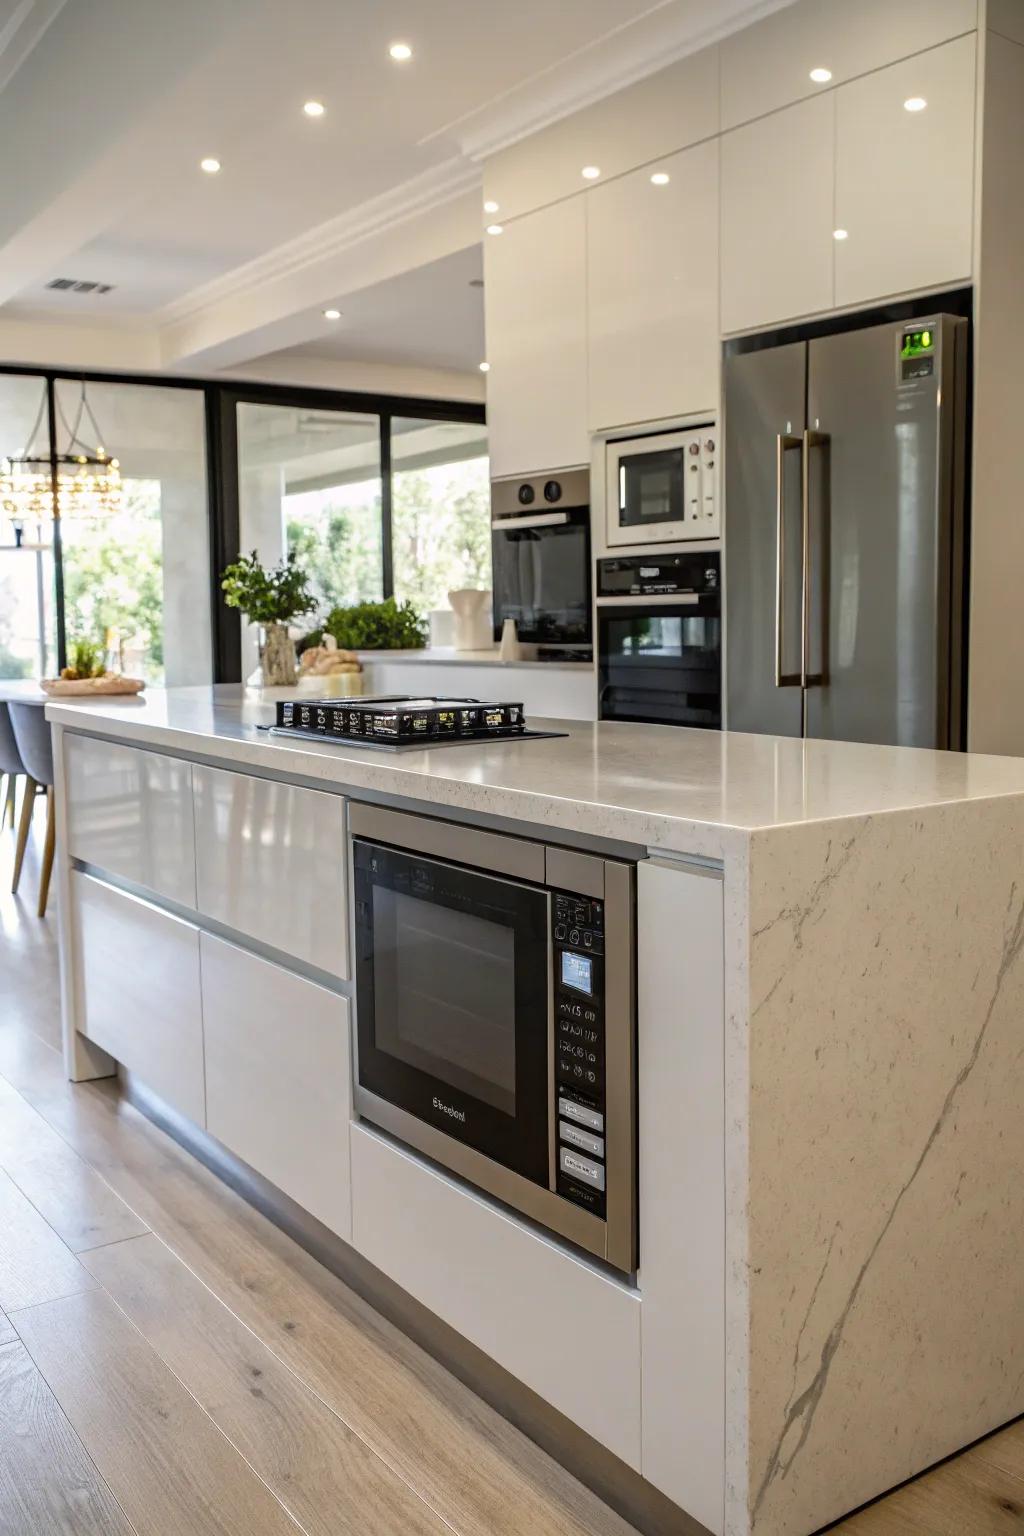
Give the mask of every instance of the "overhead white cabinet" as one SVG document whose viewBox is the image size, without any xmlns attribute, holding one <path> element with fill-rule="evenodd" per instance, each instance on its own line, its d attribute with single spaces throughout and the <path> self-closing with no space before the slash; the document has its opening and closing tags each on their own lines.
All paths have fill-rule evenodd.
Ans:
<svg viewBox="0 0 1024 1536">
<path fill-rule="evenodd" d="M 833 307 L 834 95 L 834 91 L 723 135 L 721 145 L 721 325 L 726 333 L 764 326 Z"/>
<path fill-rule="evenodd" d="M 972 272 L 976 40 L 972 34 L 845 85 L 836 94 L 836 221 L 849 235 L 835 246 L 836 305 L 849 305 L 891 294 L 966 281 Z M 921 110 L 906 110 L 907 101 L 927 103 Z"/>
<path fill-rule="evenodd" d="M 487 350 L 487 397 L 491 475 L 498 477 L 583 466 L 588 463 L 585 211 L 584 197 L 578 196 L 503 225 L 503 234 L 484 237 Z"/>
<path fill-rule="evenodd" d="M 345 998 L 205 932 L 201 937 L 202 985 L 205 1022 L 207 1104 L 207 1130 L 222 1143 L 337 1234 L 347 1239 L 350 1233 L 349 1121 L 351 1112 L 349 1006 Z"/>
<path fill-rule="evenodd" d="M 198 909 L 205 915 L 267 945 L 339 977 L 348 976 L 344 801 L 341 796 L 198 764 L 194 770 Z"/>
<path fill-rule="evenodd" d="M 711 140 L 595 188 L 587 194 L 587 281 L 590 424 L 596 430 L 717 409 L 720 352 L 718 320 L 718 142 Z M 652 175 L 668 176 L 668 182 L 652 183 Z"/>
<path fill-rule="evenodd" d="M 198 928 L 142 900 L 76 870 L 70 876 L 72 923 L 75 936 L 76 974 L 80 1030 L 135 1074 L 162 1099 L 201 1127 L 206 1124 Z"/>
<path fill-rule="evenodd" d="M 977 0 L 797 0 L 795 4 L 785 5 L 752 26 L 736 31 L 720 43 L 722 128 L 727 129 L 820 92 L 828 85 L 811 80 L 811 69 L 829 69 L 833 86 L 926 50 L 973 29 L 977 24 Z"/>
<path fill-rule="evenodd" d="M 191 762 L 168 755 L 67 732 L 63 735 L 68 824 L 68 843 L 71 856 L 187 907 L 194 907 L 196 895 Z"/>
</svg>

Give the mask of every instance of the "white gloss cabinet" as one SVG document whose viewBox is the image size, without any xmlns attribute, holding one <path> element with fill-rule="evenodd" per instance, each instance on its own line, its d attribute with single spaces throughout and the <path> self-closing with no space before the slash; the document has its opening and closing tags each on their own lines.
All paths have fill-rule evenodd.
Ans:
<svg viewBox="0 0 1024 1536">
<path fill-rule="evenodd" d="M 196 895 L 191 762 L 151 751 L 63 732 L 68 850 L 71 856 L 182 905 L 194 908 Z"/>
<path fill-rule="evenodd" d="M 641 862 L 637 872 L 638 962 L 638 1099 L 643 1108 L 639 1123 L 639 1196 L 641 1231 L 643 1476 L 718 1536 L 724 1529 L 725 1445 L 725 1229 L 724 934 L 723 879 L 719 872 L 668 862 Z"/>
<path fill-rule="evenodd" d="M 205 932 L 201 937 L 202 990 L 205 1021 L 207 1128 L 212 1135 L 330 1229 L 347 1240 L 350 1235 L 349 1123 L 351 1112 L 349 1005 L 345 998 Z"/>
<path fill-rule="evenodd" d="M 587 285 L 590 425 L 597 430 L 718 409 L 719 388 L 718 270 L 719 152 L 717 140 L 710 140 L 594 188 L 587 195 Z M 652 173 L 669 177 L 663 185 L 651 182 Z"/>
<path fill-rule="evenodd" d="M 162 1099 L 201 1127 L 206 1124 L 198 929 L 192 924 L 74 869 L 70 876 L 79 1029 L 135 1074 Z"/>
<path fill-rule="evenodd" d="M 835 92 L 829 92 L 721 136 L 721 326 L 725 333 L 760 327 L 833 307 L 833 237 Z"/>
<path fill-rule="evenodd" d="M 637 1471 L 640 1466 L 640 1295 L 580 1259 L 358 1123 L 352 1126 L 353 1247 L 405 1290 Z"/>
<path fill-rule="evenodd" d="M 835 303 L 843 306 L 911 290 L 950 285 L 969 279 L 972 271 L 976 41 L 972 34 L 845 85 L 836 94 L 836 223 L 849 233 L 835 248 Z M 917 99 L 927 103 L 922 110 L 908 111 L 903 103 Z"/>
<path fill-rule="evenodd" d="M 587 413 L 586 216 L 582 194 L 505 224 L 502 233 L 484 238 L 485 300 L 490 473 L 495 478 L 587 465 L 590 455 Z"/>
<path fill-rule="evenodd" d="M 256 940 L 336 976 L 348 976 L 344 799 L 338 795 L 197 764 L 194 769 L 198 909 L 202 914 Z"/>
</svg>

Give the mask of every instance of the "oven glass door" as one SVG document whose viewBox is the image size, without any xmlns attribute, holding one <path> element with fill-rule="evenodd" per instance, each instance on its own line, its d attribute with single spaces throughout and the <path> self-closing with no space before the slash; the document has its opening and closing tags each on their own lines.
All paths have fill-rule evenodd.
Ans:
<svg viewBox="0 0 1024 1536">
<path fill-rule="evenodd" d="M 495 638 L 500 638 L 504 619 L 515 619 L 519 639 L 528 643 L 572 645 L 591 644 L 591 571 L 588 509 L 572 509 L 563 524 L 508 530 L 497 528 L 492 532 L 492 554 Z"/>
<path fill-rule="evenodd" d="M 620 454 L 618 458 L 618 524 L 621 530 L 635 530 L 668 524 L 683 524 L 685 519 L 684 454 L 680 446 L 666 447 L 662 449 Z"/>
<path fill-rule="evenodd" d="M 690 604 L 633 608 L 629 606 L 598 608 L 600 718 L 718 728 L 721 723 L 721 627 L 718 595 Z"/>
<path fill-rule="evenodd" d="M 543 889 L 358 839 L 354 840 L 359 1085 L 541 1186 L 549 1181 L 548 1113 L 550 1044 L 549 894 Z"/>
</svg>

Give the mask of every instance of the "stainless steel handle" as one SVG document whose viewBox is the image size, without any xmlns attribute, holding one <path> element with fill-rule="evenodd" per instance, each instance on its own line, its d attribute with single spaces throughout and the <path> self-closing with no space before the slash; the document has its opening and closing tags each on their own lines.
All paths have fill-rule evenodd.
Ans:
<svg viewBox="0 0 1024 1536">
<path fill-rule="evenodd" d="M 809 686 L 822 686 L 826 679 L 827 669 L 824 652 L 825 622 L 823 617 L 822 630 L 822 666 L 812 675 L 808 670 L 808 656 L 810 647 L 811 585 L 811 560 L 810 507 L 811 449 L 828 446 L 829 434 L 815 430 L 805 429 L 802 435 L 801 450 L 802 481 L 801 502 L 802 547 L 800 687 L 805 689 Z"/>
<path fill-rule="evenodd" d="M 801 438 L 788 434 L 778 434 L 776 438 L 776 588 L 775 611 L 775 684 L 776 688 L 802 686 L 802 674 L 784 673 L 783 667 L 784 645 L 784 595 L 785 544 L 784 517 L 784 456 L 787 451 L 801 449 Z M 806 517 L 804 523 L 804 541 L 806 545 Z M 806 582 L 806 562 L 803 575 Z"/>
<path fill-rule="evenodd" d="M 684 592 L 672 594 L 638 594 L 607 596 L 599 596 L 596 600 L 597 607 L 630 606 L 640 608 L 689 605 L 698 605 L 701 598 L 701 594 Z M 709 596 L 718 596 L 717 591 L 712 591 Z"/>
<path fill-rule="evenodd" d="M 563 525 L 569 522 L 569 512 L 562 511 L 519 516 L 492 518 L 492 531 L 513 531 L 538 527 Z"/>
</svg>

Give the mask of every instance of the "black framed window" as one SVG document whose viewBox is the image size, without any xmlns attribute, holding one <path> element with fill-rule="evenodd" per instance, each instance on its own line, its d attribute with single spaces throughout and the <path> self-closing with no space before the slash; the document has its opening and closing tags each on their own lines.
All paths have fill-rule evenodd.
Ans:
<svg viewBox="0 0 1024 1536">
<path fill-rule="evenodd" d="M 153 682 L 238 681 L 246 668 L 241 620 L 223 604 L 219 573 L 242 550 L 257 547 L 264 559 L 275 560 L 290 546 L 302 553 L 324 606 L 394 595 L 412 600 L 424 615 L 454 585 L 490 586 L 485 410 L 481 404 L 278 386 L 0 365 L 0 461 L 23 458 L 32 426 L 43 475 L 55 469 L 84 390 L 104 443 L 94 444 L 120 460 L 125 486 L 117 523 L 18 518 L 0 504 L 0 676 L 37 675 L 65 664 L 69 638 L 88 629 L 92 639 L 111 634 Z M 196 584 L 208 587 L 204 622 L 196 625 Z"/>
</svg>

